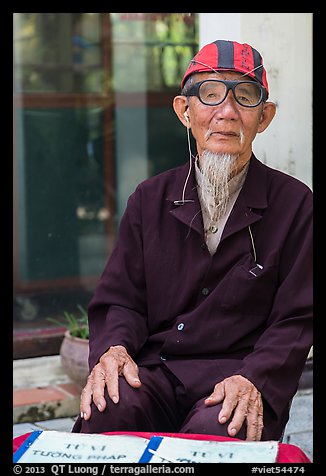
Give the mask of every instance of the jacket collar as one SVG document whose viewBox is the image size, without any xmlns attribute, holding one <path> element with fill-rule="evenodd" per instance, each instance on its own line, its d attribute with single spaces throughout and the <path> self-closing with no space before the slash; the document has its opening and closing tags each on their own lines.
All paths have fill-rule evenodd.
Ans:
<svg viewBox="0 0 326 476">
<path fill-rule="evenodd" d="M 252 153 L 246 179 L 228 220 L 223 233 L 222 239 L 261 219 L 263 209 L 267 208 L 267 168 Z M 189 168 L 188 164 L 180 167 L 170 194 L 166 199 L 174 206 L 170 212 L 174 217 L 202 235 L 204 234 L 203 222 L 200 204 L 197 192 L 194 161 L 192 164 L 192 168 L 187 185 L 185 194 L 185 203 L 177 206 L 174 202 L 182 199 L 182 192 Z"/>
</svg>

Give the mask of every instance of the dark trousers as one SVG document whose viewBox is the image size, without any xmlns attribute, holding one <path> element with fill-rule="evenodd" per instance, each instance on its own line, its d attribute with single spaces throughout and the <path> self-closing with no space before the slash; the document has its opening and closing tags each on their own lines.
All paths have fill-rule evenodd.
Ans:
<svg viewBox="0 0 326 476">
<path fill-rule="evenodd" d="M 184 387 L 165 366 L 155 366 L 151 367 L 139 367 L 139 374 L 142 385 L 139 389 L 132 388 L 123 377 L 119 377 L 119 402 L 115 405 L 109 398 L 105 389 L 105 396 L 107 403 L 106 409 L 101 413 L 92 402 L 92 417 L 87 421 L 78 417 L 71 432 L 92 433 L 100 433 L 114 431 L 128 431 L 206 434 L 228 436 L 227 430 L 230 420 L 224 424 L 218 423 L 218 415 L 222 404 L 209 407 L 205 406 L 204 400 L 212 392 L 213 388 L 205 395 L 199 395 L 197 400 L 188 401 L 187 393 Z M 236 437 L 242 439 L 246 438 L 246 429 L 244 424 Z M 265 428 L 262 439 L 274 439 Z"/>
</svg>

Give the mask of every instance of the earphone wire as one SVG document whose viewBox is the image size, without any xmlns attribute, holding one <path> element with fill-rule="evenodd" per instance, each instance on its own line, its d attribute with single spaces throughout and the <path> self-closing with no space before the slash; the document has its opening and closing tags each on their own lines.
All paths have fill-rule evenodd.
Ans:
<svg viewBox="0 0 326 476">
<path fill-rule="evenodd" d="M 182 193 L 182 202 L 185 203 L 185 194 L 186 188 L 190 175 L 192 168 L 192 156 L 190 140 L 189 131 L 190 128 L 188 127 L 186 128 L 187 132 L 187 137 L 189 156 L 189 168 L 188 172 L 184 185 Z"/>
<path fill-rule="evenodd" d="M 250 225 L 249 224 L 248 228 L 251 240 L 252 247 L 254 258 L 255 263 L 257 263 L 257 257 L 254 241 L 253 236 Z"/>
</svg>

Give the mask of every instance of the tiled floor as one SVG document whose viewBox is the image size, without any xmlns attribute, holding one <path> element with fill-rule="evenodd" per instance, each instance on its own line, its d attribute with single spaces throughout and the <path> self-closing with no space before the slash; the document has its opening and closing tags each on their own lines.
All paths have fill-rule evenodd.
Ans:
<svg viewBox="0 0 326 476">
<path fill-rule="evenodd" d="M 296 445 L 302 449 L 309 458 L 313 461 L 313 392 L 312 388 L 307 390 L 304 390 L 297 393 L 292 402 L 290 413 L 290 418 L 285 430 L 283 441 L 285 443 Z"/>
</svg>

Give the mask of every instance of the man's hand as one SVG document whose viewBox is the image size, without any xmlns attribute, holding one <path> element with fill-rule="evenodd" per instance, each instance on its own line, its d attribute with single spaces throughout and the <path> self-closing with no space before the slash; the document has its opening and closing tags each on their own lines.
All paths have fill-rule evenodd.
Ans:
<svg viewBox="0 0 326 476">
<path fill-rule="evenodd" d="M 103 412 L 106 406 L 106 401 L 104 397 L 104 390 L 106 384 L 109 397 L 114 403 L 118 403 L 119 399 L 119 388 L 118 384 L 119 376 L 123 376 L 130 386 L 136 388 L 140 387 L 141 383 L 139 379 L 138 371 L 138 367 L 129 355 L 124 346 L 111 346 L 107 352 L 102 355 L 98 364 L 96 364 L 88 377 L 87 382 L 81 394 L 80 413 L 82 418 L 88 420 L 91 415 L 91 404 L 92 399 L 99 410 Z"/>
<path fill-rule="evenodd" d="M 215 385 L 213 393 L 204 401 L 206 405 L 211 406 L 223 402 L 221 410 L 218 417 L 219 422 L 223 424 L 230 419 L 233 409 L 234 411 L 232 419 L 228 426 L 228 432 L 231 437 L 235 437 L 245 420 L 247 424 L 247 433 L 246 440 L 253 441 L 260 441 L 263 427 L 263 405 L 261 395 L 255 386 L 247 379 L 238 374 L 227 378 Z"/>
</svg>

